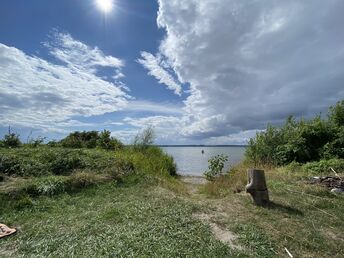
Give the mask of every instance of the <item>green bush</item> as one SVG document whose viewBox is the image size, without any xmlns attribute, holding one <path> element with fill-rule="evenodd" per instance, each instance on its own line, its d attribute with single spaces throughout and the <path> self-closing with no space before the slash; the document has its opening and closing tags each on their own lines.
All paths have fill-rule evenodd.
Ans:
<svg viewBox="0 0 344 258">
<path fill-rule="evenodd" d="M 305 163 L 313 161 L 318 161 L 322 159 L 344 158 L 344 120 L 343 116 L 344 112 L 344 100 L 337 103 L 334 107 L 330 107 L 327 119 L 322 119 L 319 115 L 308 121 L 303 119 L 296 121 L 293 117 L 289 117 L 283 126 L 279 128 L 269 125 L 265 131 L 257 133 L 255 138 L 250 139 L 248 148 L 246 150 L 246 158 L 256 164 L 267 165 L 285 165 L 292 162 Z"/>
<path fill-rule="evenodd" d="M 46 137 L 39 137 L 41 136 L 37 137 L 36 139 L 30 139 L 29 143 L 28 141 L 28 146 L 34 148 L 35 148 L 39 146 L 43 145 L 45 138 Z"/>
<path fill-rule="evenodd" d="M 15 133 L 11 133 L 9 130 L 9 133 L 5 135 L 2 141 L 2 145 L 5 147 L 12 148 L 20 147 L 22 144 L 19 138 L 20 135 Z"/>
<path fill-rule="evenodd" d="M 66 155 L 56 157 L 56 159 L 51 162 L 50 167 L 51 170 L 53 174 L 58 175 L 63 175 L 70 174 L 73 170 L 78 169 L 84 168 L 86 167 L 86 163 L 85 162 L 79 154 L 71 152 Z"/>
<path fill-rule="evenodd" d="M 71 133 L 66 137 L 59 142 L 63 147 L 70 148 L 94 148 L 98 147 L 103 149 L 112 150 L 118 150 L 123 148 L 123 144 L 117 139 L 111 136 L 111 132 L 107 130 L 103 130 L 102 132 L 94 131 L 88 131 L 78 132 L 78 131 Z"/>
<path fill-rule="evenodd" d="M 312 174 L 325 175 L 332 175 L 334 174 L 331 169 L 332 168 L 338 173 L 344 173 L 344 160 L 342 159 L 332 159 L 328 160 L 322 160 L 314 162 L 310 162 L 302 166 L 303 170 Z"/>
<path fill-rule="evenodd" d="M 18 174 L 20 175 L 22 170 L 21 165 L 15 155 L 5 155 L 1 154 L 0 157 L 0 173 L 2 173 L 9 176 Z"/>
<path fill-rule="evenodd" d="M 75 190 L 80 189 L 91 186 L 96 185 L 102 181 L 104 181 L 104 178 L 102 178 L 99 176 L 93 173 L 83 171 L 79 171 L 75 173 L 74 173 L 69 177 L 67 182 L 68 188 L 68 190 Z"/>
<path fill-rule="evenodd" d="M 209 164 L 208 169 L 205 173 L 204 171 L 204 176 L 205 176 L 207 180 L 212 181 L 217 177 L 221 175 L 223 171 L 224 165 L 228 160 L 228 156 L 226 155 L 220 154 L 222 155 L 217 155 L 210 158 L 208 161 Z"/>
<path fill-rule="evenodd" d="M 49 177 L 37 178 L 33 183 L 33 184 L 28 187 L 27 192 L 32 195 L 43 195 L 52 196 L 58 194 L 59 194 L 65 191 L 66 183 L 66 178 L 62 177 L 50 176 Z"/>
<path fill-rule="evenodd" d="M 111 167 L 109 167 L 105 170 L 110 177 L 115 180 L 117 180 L 123 177 L 133 173 L 135 172 L 135 168 L 133 163 L 132 161 L 121 158 L 117 158 Z"/>
</svg>

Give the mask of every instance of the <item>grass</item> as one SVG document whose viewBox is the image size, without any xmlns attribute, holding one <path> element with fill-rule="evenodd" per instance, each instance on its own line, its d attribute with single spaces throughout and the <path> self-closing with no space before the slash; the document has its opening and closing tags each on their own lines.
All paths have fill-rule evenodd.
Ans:
<svg viewBox="0 0 344 258">
<path fill-rule="evenodd" d="M 144 178 L 150 178 L 151 181 L 157 180 L 162 182 L 166 179 L 172 180 L 171 176 L 176 175 L 176 166 L 172 158 L 162 152 L 162 150 L 156 147 L 143 148 L 139 150 L 129 147 L 116 151 L 110 151 L 99 149 L 72 149 L 57 147 L 42 146 L 35 148 L 24 147 L 11 149 L 5 148 L 0 149 L 0 196 L 16 196 L 22 194 L 37 195 L 41 194 L 46 195 L 52 195 L 64 192 L 68 192 L 72 191 L 93 185 L 111 181 L 120 182 L 130 175 L 130 179 L 138 181 Z"/>
<path fill-rule="evenodd" d="M 154 147 L 139 151 L 129 148 L 115 152 L 93 149 L 68 150 L 68 149 L 40 147 L 35 149 L 21 148 L 14 150 L 0 150 L 1 157 L 14 156 L 6 165 L 9 169 L 3 176 L 4 181 L 0 183 L 0 221 L 18 229 L 17 234 L 0 240 L 1 257 L 216 257 L 286 257 L 285 247 L 296 257 L 341 257 L 344 246 L 343 231 L 344 195 L 334 195 L 323 187 L 307 184 L 306 177 L 312 174 L 321 174 L 321 168 L 329 164 L 312 164 L 302 168 L 297 164 L 282 168 L 265 168 L 271 203 L 267 208 L 258 207 L 253 204 L 249 195 L 244 192 L 246 181 L 246 170 L 250 165 L 244 163 L 232 168 L 231 172 L 201 187 L 199 193 L 190 190 L 175 174 L 176 169 L 171 158 L 164 155 L 160 149 Z M 241 246 L 241 250 L 229 246 L 216 239 L 211 226 L 215 224 L 222 230 L 236 234 L 235 244 Z M 56 157 L 56 153 L 68 153 L 76 159 L 62 159 L 61 164 L 67 164 L 67 171 L 61 170 L 57 175 L 51 167 L 57 160 L 42 157 Z M 18 176 L 14 167 L 26 172 Z M 209 221 L 199 219 L 203 213 Z M 70 164 L 84 164 L 76 167 L 71 168 Z M 41 168 L 37 174 L 34 168 Z"/>
<path fill-rule="evenodd" d="M 78 193 L 57 195 L 51 198 L 42 196 L 36 199 L 31 199 L 31 204 L 21 208 L 8 210 L 2 206 L 0 214 L 0 221 L 5 221 L 9 225 L 19 227 L 16 235 L 1 240 L 0 247 L 3 257 L 225 257 L 237 255 L 225 245 L 215 239 L 208 227 L 191 216 L 199 207 L 185 201 L 163 188 L 142 183 L 129 186 L 119 187 L 109 183 L 102 186 L 90 188 Z"/>
<path fill-rule="evenodd" d="M 209 183 L 201 191 L 208 196 L 209 205 L 220 207 L 225 216 L 218 221 L 237 234 L 241 242 L 259 256 L 266 257 L 286 256 L 285 247 L 296 257 L 342 257 L 342 250 L 344 250 L 344 239 L 343 235 L 344 229 L 344 196 L 331 194 L 325 187 L 307 184 L 303 171 L 291 171 L 285 168 L 265 169 L 270 197 L 272 202 L 269 208 L 258 207 L 253 204 L 251 198 L 243 191 L 246 180 L 246 171 L 240 166 L 234 169 L 233 174 L 220 178 L 217 182 Z"/>
</svg>

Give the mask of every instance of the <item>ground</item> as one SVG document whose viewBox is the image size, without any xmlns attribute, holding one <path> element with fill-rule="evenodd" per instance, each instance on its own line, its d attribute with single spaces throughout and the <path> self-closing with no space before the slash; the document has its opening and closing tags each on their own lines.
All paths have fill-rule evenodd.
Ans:
<svg viewBox="0 0 344 258">
<path fill-rule="evenodd" d="M 0 240 L 1 257 L 288 257 L 286 249 L 295 257 L 341 257 L 344 246 L 343 231 L 343 197 L 328 193 L 325 189 L 306 185 L 302 182 L 294 181 L 284 177 L 273 176 L 268 173 L 267 177 L 272 205 L 267 208 L 258 207 L 253 204 L 250 196 L 243 192 L 212 196 L 204 192 L 205 180 L 199 177 L 182 177 L 182 183 L 178 180 L 169 183 L 163 182 L 141 182 L 128 185 L 117 185 L 109 183 L 89 188 L 76 193 L 66 193 L 51 197 L 39 197 L 25 201 L 14 210 L 1 209 L 0 221 L 19 229 L 16 235 Z"/>
</svg>

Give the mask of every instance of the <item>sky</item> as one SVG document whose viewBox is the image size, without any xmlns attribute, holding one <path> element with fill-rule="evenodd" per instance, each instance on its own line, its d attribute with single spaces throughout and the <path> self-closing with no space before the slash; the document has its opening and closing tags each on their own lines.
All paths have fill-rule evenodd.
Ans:
<svg viewBox="0 0 344 258">
<path fill-rule="evenodd" d="M 110 130 L 114 136 L 129 144 L 136 134 L 148 126 L 154 127 L 157 144 L 244 144 L 259 131 L 264 129 L 268 123 L 280 126 L 289 114 L 299 118 L 309 118 L 320 113 L 325 114 L 329 106 L 344 98 L 344 0 L 289 0 L 246 0 L 61 0 L 57 1 L 35 0 L 0 0 L 0 135 L 6 134 L 9 125 L 12 131 L 19 133 L 24 140 L 44 135 L 48 139 L 59 139 L 76 130 Z"/>
</svg>

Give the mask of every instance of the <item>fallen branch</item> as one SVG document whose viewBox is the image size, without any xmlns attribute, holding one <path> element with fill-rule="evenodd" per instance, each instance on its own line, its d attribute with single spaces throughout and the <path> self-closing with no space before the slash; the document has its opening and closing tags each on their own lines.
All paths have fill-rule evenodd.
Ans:
<svg viewBox="0 0 344 258">
<path fill-rule="evenodd" d="M 285 246 L 284 248 L 290 258 L 293 258 L 293 256 Z"/>
<path fill-rule="evenodd" d="M 343 180 L 338 174 L 331 166 L 330 168 L 334 173 L 340 180 L 342 183 L 343 181 Z"/>
</svg>

